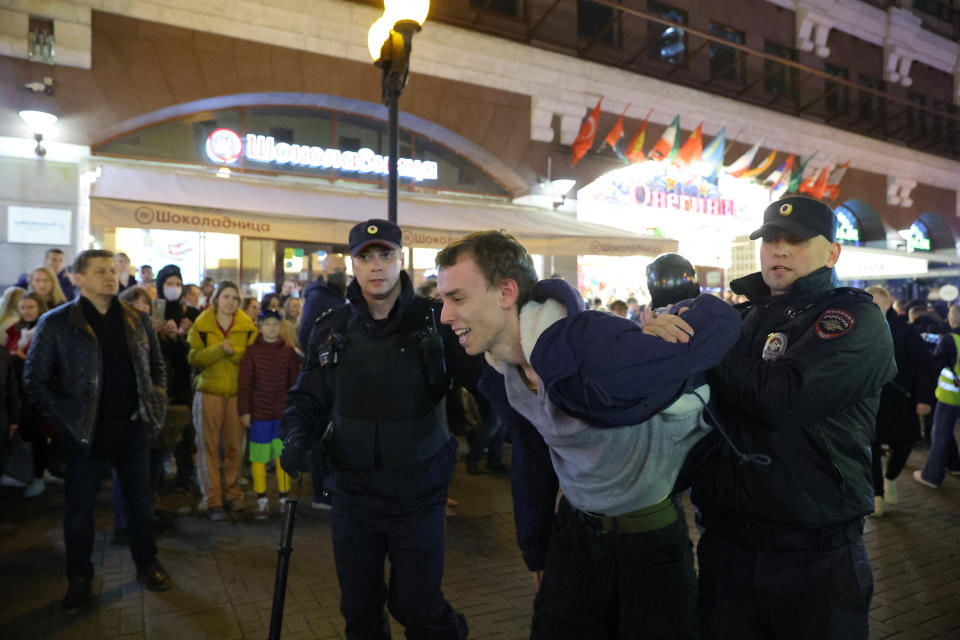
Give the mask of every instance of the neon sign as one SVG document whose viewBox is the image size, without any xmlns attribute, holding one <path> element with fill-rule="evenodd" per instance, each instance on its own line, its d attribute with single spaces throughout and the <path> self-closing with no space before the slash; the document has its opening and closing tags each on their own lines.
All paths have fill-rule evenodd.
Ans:
<svg viewBox="0 0 960 640">
<path fill-rule="evenodd" d="M 848 213 L 838 208 L 835 212 L 838 222 L 836 234 L 836 240 L 840 242 L 852 242 L 859 243 L 860 239 L 859 230 L 855 222 Z"/>
<path fill-rule="evenodd" d="M 271 136 L 247 134 L 245 140 L 232 130 L 222 128 L 211 132 L 206 142 L 206 154 L 211 161 L 220 164 L 234 164 L 242 155 L 249 161 L 269 164 L 298 166 L 362 174 L 388 175 L 388 157 L 377 154 L 370 148 L 362 148 L 357 151 L 342 151 L 338 149 L 278 142 Z M 397 161 L 398 176 L 419 182 L 426 180 L 438 180 L 438 164 L 434 161 L 424 161 L 400 157 Z"/>
<path fill-rule="evenodd" d="M 931 242 L 926 234 L 926 230 L 920 223 L 914 222 L 909 229 L 909 235 L 906 239 L 907 249 L 908 252 L 921 251 L 931 251 Z"/>
</svg>

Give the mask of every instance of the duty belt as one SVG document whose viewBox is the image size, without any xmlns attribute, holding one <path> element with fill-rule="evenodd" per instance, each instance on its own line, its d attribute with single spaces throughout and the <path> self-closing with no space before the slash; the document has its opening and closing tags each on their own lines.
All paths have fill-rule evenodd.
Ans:
<svg viewBox="0 0 960 640">
<path fill-rule="evenodd" d="M 651 506 L 615 516 L 593 513 L 579 510 L 572 506 L 564 496 L 561 501 L 561 509 L 565 506 L 579 519 L 586 524 L 607 532 L 630 533 L 642 533 L 662 529 L 674 523 L 680 518 L 672 496 L 669 496 L 663 500 Z"/>
</svg>

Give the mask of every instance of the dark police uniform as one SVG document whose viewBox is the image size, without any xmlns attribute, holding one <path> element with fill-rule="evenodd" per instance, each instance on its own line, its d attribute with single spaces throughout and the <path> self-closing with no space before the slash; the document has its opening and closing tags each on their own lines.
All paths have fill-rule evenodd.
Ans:
<svg viewBox="0 0 960 640">
<path fill-rule="evenodd" d="M 732 290 L 749 298 L 739 306 L 744 323 L 741 338 L 721 364 L 707 375 L 722 422 L 734 446 L 713 435 L 699 444 L 699 468 L 693 478 L 693 501 L 701 511 L 705 530 L 698 547 L 700 572 L 699 611 L 704 638 L 769 638 L 866 639 L 872 576 L 862 540 L 863 518 L 873 510 L 871 447 L 881 387 L 896 374 L 891 339 L 883 315 L 863 290 L 835 287 L 832 269 L 823 267 L 795 281 L 787 294 L 773 297 L 759 272 L 731 282 Z M 770 205 L 773 209 L 788 201 L 804 212 L 806 198 L 790 198 Z"/>
<path fill-rule="evenodd" d="M 451 607 L 441 593 L 447 489 L 456 465 L 456 439 L 449 434 L 442 400 L 456 371 L 458 380 L 479 378 L 480 358 L 467 358 L 448 326 L 437 327 L 442 303 L 416 296 L 409 277 L 401 271 L 401 294 L 386 320 L 373 320 L 356 280 L 348 288 L 349 303 L 319 318 L 310 341 L 307 363 L 290 395 L 281 430 L 284 447 L 283 466 L 288 469 L 310 469 L 301 456 L 310 438 L 320 438 L 330 420 L 333 424 L 325 439 L 335 476 L 332 510 L 332 538 L 348 639 L 386 639 L 391 637 L 383 602 L 412 639 L 461 640 L 467 636 L 466 618 Z M 384 585 L 384 558 L 390 557 L 390 585 Z"/>
</svg>

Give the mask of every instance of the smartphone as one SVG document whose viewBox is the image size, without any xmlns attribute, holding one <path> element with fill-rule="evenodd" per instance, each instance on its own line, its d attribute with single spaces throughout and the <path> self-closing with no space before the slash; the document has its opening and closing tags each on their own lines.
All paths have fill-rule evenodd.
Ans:
<svg viewBox="0 0 960 640">
<path fill-rule="evenodd" d="M 152 307 L 151 318 L 153 326 L 156 328 L 160 327 L 164 321 L 166 301 L 161 299 L 157 299 L 152 302 Z"/>
<path fill-rule="evenodd" d="M 942 337 L 941 334 L 935 333 L 921 333 L 921 337 L 927 342 L 935 345 L 940 343 Z"/>
</svg>

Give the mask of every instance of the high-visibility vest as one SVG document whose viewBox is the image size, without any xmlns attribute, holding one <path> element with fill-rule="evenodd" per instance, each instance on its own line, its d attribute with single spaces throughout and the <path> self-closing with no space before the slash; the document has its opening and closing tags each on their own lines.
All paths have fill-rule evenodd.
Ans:
<svg viewBox="0 0 960 640">
<path fill-rule="evenodd" d="M 950 334 L 957 348 L 958 359 L 953 368 L 944 368 L 941 370 L 935 395 L 938 401 L 951 406 L 960 406 L 960 385 L 957 384 L 960 379 L 960 337 L 956 334 Z"/>
</svg>

